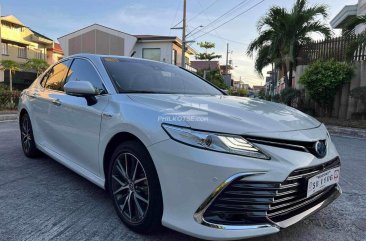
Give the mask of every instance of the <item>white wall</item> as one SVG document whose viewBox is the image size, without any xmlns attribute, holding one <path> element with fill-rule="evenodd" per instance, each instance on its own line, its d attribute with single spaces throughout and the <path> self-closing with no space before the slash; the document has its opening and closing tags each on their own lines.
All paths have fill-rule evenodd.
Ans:
<svg viewBox="0 0 366 241">
<path fill-rule="evenodd" d="M 359 0 L 358 3 L 357 15 L 360 16 L 365 16 L 366 14 L 366 0 Z M 355 33 L 357 34 L 363 32 L 365 30 L 366 26 L 364 24 L 362 25 L 358 25 L 355 29 Z"/>
<path fill-rule="evenodd" d="M 366 15 L 366 0 L 359 0 L 358 2 L 358 6 L 357 15 L 359 16 Z"/>
<path fill-rule="evenodd" d="M 172 43 L 170 42 L 157 41 L 155 42 L 137 42 L 134 47 L 133 50 L 133 51 L 137 51 L 136 52 L 133 57 L 140 58 L 142 58 L 142 52 L 143 48 L 160 48 L 161 52 L 161 57 L 160 61 L 163 62 L 171 64 L 172 62 Z"/>
</svg>

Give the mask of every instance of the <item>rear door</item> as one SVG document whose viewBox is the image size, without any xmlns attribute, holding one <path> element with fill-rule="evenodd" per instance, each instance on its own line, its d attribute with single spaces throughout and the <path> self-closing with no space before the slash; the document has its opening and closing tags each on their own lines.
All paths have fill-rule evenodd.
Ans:
<svg viewBox="0 0 366 241">
<path fill-rule="evenodd" d="M 89 107 L 85 98 L 67 95 L 65 92 L 55 92 L 50 95 L 53 101 L 50 110 L 50 119 L 52 122 L 54 136 L 52 142 L 55 146 L 55 151 L 71 161 L 93 173 L 99 176 L 98 154 L 99 138 L 102 113 L 109 100 L 109 96 L 104 85 L 99 73 L 92 63 L 88 59 L 80 58 L 75 58 L 72 63 L 65 79 L 65 84 L 69 81 L 89 81 L 100 94 L 96 96 L 97 103 Z"/>
</svg>

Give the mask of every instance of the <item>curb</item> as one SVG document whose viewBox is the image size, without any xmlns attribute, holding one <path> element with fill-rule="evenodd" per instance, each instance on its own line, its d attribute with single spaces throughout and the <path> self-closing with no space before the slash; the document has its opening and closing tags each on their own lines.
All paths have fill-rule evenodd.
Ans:
<svg viewBox="0 0 366 241">
<path fill-rule="evenodd" d="M 331 135 L 337 135 L 353 137 L 360 138 L 366 138 L 366 129 L 353 128 L 347 127 L 335 126 L 331 125 L 327 125 L 326 127 Z"/>
<path fill-rule="evenodd" d="M 0 121 L 12 121 L 17 120 L 18 117 L 17 114 L 0 114 Z"/>
</svg>

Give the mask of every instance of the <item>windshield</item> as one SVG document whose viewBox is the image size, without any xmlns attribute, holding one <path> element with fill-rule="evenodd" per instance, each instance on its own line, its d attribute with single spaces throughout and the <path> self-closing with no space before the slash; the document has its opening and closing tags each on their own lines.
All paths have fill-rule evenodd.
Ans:
<svg viewBox="0 0 366 241">
<path fill-rule="evenodd" d="M 134 59 L 128 59 L 112 57 L 103 57 L 102 60 L 109 75 L 120 93 L 144 93 L 179 94 L 210 95 L 223 95 L 218 89 L 191 73 L 176 66 L 158 62 Z"/>
</svg>

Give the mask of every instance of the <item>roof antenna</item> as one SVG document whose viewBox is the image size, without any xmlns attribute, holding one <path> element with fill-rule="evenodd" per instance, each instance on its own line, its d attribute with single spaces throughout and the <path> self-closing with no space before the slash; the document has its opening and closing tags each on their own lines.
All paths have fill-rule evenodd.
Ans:
<svg viewBox="0 0 366 241">
<path fill-rule="evenodd" d="M 133 51 L 130 56 L 131 57 L 133 57 L 135 55 L 136 51 Z"/>
</svg>

